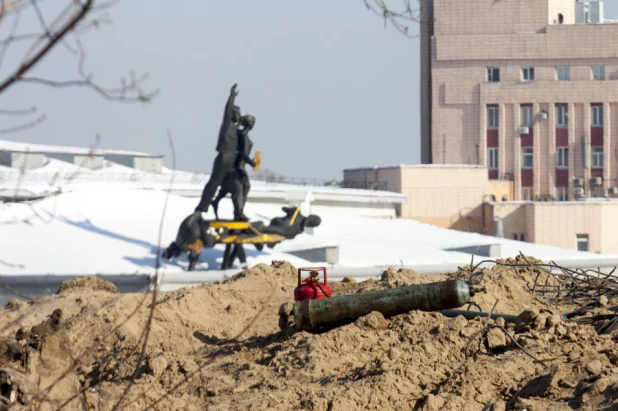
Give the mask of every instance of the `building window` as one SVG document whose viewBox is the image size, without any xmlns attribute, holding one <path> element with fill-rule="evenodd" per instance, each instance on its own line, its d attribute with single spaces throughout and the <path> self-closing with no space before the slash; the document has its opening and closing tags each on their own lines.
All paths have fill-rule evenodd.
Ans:
<svg viewBox="0 0 618 411">
<path fill-rule="evenodd" d="M 487 107 L 487 128 L 490 129 L 496 129 L 498 128 L 499 120 L 499 108 L 497 107 Z"/>
<path fill-rule="evenodd" d="M 592 168 L 603 168 L 603 146 L 593 146 L 592 149 Z"/>
<path fill-rule="evenodd" d="M 566 66 L 560 66 L 556 68 L 556 74 L 557 80 L 563 81 L 567 81 L 570 80 L 570 67 Z"/>
<path fill-rule="evenodd" d="M 556 108 L 556 127 L 564 128 L 568 127 L 568 105 L 557 105 Z"/>
<path fill-rule="evenodd" d="M 591 123 L 592 127 L 603 127 L 603 106 L 601 105 L 594 105 L 596 106 L 591 106 Z"/>
<path fill-rule="evenodd" d="M 500 80 L 500 68 L 488 67 L 487 70 L 487 81 L 490 82 L 499 82 Z"/>
<path fill-rule="evenodd" d="M 532 106 L 520 106 L 520 110 L 521 122 L 520 126 L 523 127 L 531 127 L 533 124 Z"/>
<path fill-rule="evenodd" d="M 498 169 L 498 148 L 488 148 L 487 153 L 487 165 L 488 169 L 494 170 Z"/>
<path fill-rule="evenodd" d="M 513 239 L 517 241 L 525 241 L 525 234 L 523 233 L 516 233 L 514 234 L 513 235 Z"/>
<path fill-rule="evenodd" d="M 604 80 L 605 78 L 605 67 L 603 66 L 592 66 L 592 74 L 593 80 Z"/>
<path fill-rule="evenodd" d="M 534 68 L 532 67 L 526 67 L 522 68 L 522 80 L 525 81 L 533 81 L 534 79 Z"/>
<path fill-rule="evenodd" d="M 521 168 L 524 169 L 529 169 L 533 168 L 533 148 L 531 147 L 523 147 L 521 150 L 521 156 L 522 156 L 521 160 L 522 164 Z"/>
<path fill-rule="evenodd" d="M 568 195 L 567 188 L 565 187 L 556 187 L 556 200 L 559 201 L 568 201 Z"/>
<path fill-rule="evenodd" d="M 524 201 L 531 201 L 532 197 L 531 187 L 522 187 L 521 196 L 521 200 Z"/>
<path fill-rule="evenodd" d="M 568 165 L 569 151 L 568 147 L 557 147 L 556 158 L 556 168 L 559 169 L 568 169 Z"/>
<path fill-rule="evenodd" d="M 589 251 L 589 235 L 587 234 L 576 234 L 576 242 L 577 250 L 580 251 L 585 251 L 585 252 Z"/>
</svg>

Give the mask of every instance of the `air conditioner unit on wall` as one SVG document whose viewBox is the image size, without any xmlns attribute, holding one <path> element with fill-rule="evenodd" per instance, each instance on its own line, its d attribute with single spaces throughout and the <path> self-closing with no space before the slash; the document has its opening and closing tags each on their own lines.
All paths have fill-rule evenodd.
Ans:
<svg viewBox="0 0 618 411">
<path fill-rule="evenodd" d="M 538 113 L 537 116 L 538 119 L 547 119 L 548 117 L 548 116 L 547 112 L 543 111 L 542 111 Z"/>
<path fill-rule="evenodd" d="M 602 184 L 602 178 L 600 177 L 594 177 L 590 179 L 590 184 L 593 186 L 601 186 Z"/>
<path fill-rule="evenodd" d="M 618 187 L 613 187 L 608 190 L 608 191 L 610 195 L 618 195 Z"/>
<path fill-rule="evenodd" d="M 525 134 L 529 134 L 530 132 L 529 127 L 520 127 L 519 129 L 519 133 L 520 135 Z"/>
<path fill-rule="evenodd" d="M 580 197 L 584 195 L 584 191 L 583 187 L 576 187 L 573 189 L 573 193 L 575 197 L 576 196 Z"/>
<path fill-rule="evenodd" d="M 584 179 L 582 178 L 574 178 L 573 183 L 574 186 L 577 187 L 583 187 L 584 183 Z"/>
</svg>

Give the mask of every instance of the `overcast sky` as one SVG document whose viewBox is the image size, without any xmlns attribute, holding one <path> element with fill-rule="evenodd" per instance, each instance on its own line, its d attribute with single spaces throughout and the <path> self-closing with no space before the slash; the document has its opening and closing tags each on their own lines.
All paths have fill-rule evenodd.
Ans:
<svg viewBox="0 0 618 411">
<path fill-rule="evenodd" d="M 405 37 L 392 28 L 384 28 L 381 19 L 366 10 L 362 0 L 264 1 L 200 1 L 122 0 L 109 11 L 114 24 L 83 36 L 82 41 L 88 53 L 86 68 L 100 84 L 114 85 L 131 70 L 151 73 L 146 88 L 160 89 L 160 95 L 149 105 L 110 103 L 88 89 L 56 89 L 17 84 L 1 96 L 0 109 L 24 108 L 36 105 L 49 119 L 34 129 L 0 137 L 25 142 L 87 146 L 100 134 L 103 147 L 151 152 L 166 155 L 166 165 L 172 165 L 165 130 L 171 129 L 177 153 L 177 169 L 209 173 L 215 154 L 216 140 L 225 102 L 232 84 L 238 82 L 240 93 L 237 100 L 243 113 L 254 114 L 258 120 L 252 134 L 254 149 L 262 152 L 263 166 L 289 177 L 341 178 L 343 168 L 419 162 L 419 40 Z M 61 46 L 33 71 L 38 76 L 59 80 L 73 79 L 77 60 Z M 31 8 L 22 14 L 19 29 L 21 33 L 33 32 L 40 27 Z M 606 17 L 618 18 L 618 2 L 606 2 Z M 7 53 L 1 73 L 17 58 L 18 47 Z M 15 118 L 2 118 L 5 127 L 13 125 Z M 46 12 L 51 11 L 51 0 L 42 3 Z M 5 36 L 10 27 L 5 22 L 0 31 Z"/>
</svg>

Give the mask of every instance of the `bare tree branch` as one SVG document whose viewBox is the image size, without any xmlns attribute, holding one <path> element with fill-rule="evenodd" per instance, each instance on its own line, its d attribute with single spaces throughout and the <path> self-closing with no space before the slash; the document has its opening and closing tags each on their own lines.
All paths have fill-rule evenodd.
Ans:
<svg viewBox="0 0 618 411">
<path fill-rule="evenodd" d="M 53 37 L 51 32 L 46 22 L 37 0 L 31 0 L 33 7 L 35 10 L 37 17 L 44 31 L 45 37 L 52 39 Z M 70 53 L 76 54 L 77 52 L 75 49 L 74 51 L 62 37 L 60 40 Z"/>
<path fill-rule="evenodd" d="M 38 39 L 40 38 L 40 34 L 36 33 L 30 33 L 28 34 L 22 34 L 18 35 L 10 36 L 4 39 L 0 39 L 0 46 L 2 46 L 6 44 L 7 43 L 32 40 Z"/>
<path fill-rule="evenodd" d="M 5 41 L 1 50 L 0 51 L 0 67 L 2 66 L 4 59 L 4 57 L 8 49 L 15 38 L 15 34 L 18 28 L 20 15 L 18 12 L 13 20 L 13 24 L 11 27 L 7 41 Z"/>
<path fill-rule="evenodd" d="M 416 23 L 420 22 L 420 9 L 411 5 L 411 0 L 400 0 L 403 6 L 397 11 L 387 5 L 387 1 L 383 0 L 363 0 L 368 10 L 383 18 L 385 27 L 387 27 L 389 22 L 399 31 L 407 37 L 415 38 L 419 35 L 410 33 L 410 23 Z"/>
<path fill-rule="evenodd" d="M 140 90 L 135 87 L 125 85 L 123 87 L 116 89 L 105 89 L 87 79 L 80 80 L 56 81 L 39 78 L 29 78 L 22 78 L 21 81 L 25 83 L 33 83 L 57 88 L 74 87 L 87 87 L 91 88 L 106 99 L 114 101 L 137 102 L 149 102 L 152 98 L 158 94 L 158 90 L 144 95 Z M 135 90 L 141 92 L 135 97 L 127 97 L 123 95 L 129 90 Z"/>
<path fill-rule="evenodd" d="M 11 115 L 16 116 L 33 114 L 37 112 L 37 108 L 35 107 L 31 107 L 33 108 L 18 110 L 20 109 L 14 110 L 4 110 L 0 109 L 0 115 Z"/>
<path fill-rule="evenodd" d="M 87 0 L 85 4 L 81 6 L 81 10 L 71 19 L 56 33 L 52 34 L 47 44 L 30 59 L 22 64 L 13 74 L 0 84 L 0 93 L 21 79 L 21 77 L 32 69 L 45 55 L 51 51 L 56 44 L 80 21 L 87 15 L 92 5 L 94 0 Z"/>
<path fill-rule="evenodd" d="M 0 83 L 0 94 L 17 82 L 41 85 L 56 88 L 83 87 L 93 90 L 106 100 L 118 102 L 131 102 L 148 103 L 158 94 L 160 90 L 146 91 L 141 88 L 148 77 L 148 73 L 137 77 L 132 71 L 127 79 L 121 79 L 120 84 L 114 87 L 106 87 L 94 81 L 93 75 L 85 70 L 87 55 L 79 36 L 91 29 L 97 29 L 104 24 L 112 24 L 106 10 L 117 4 L 121 0 L 111 0 L 95 5 L 95 0 L 66 0 L 66 4 L 54 18 L 46 18 L 40 4 L 43 0 L 0 0 L 0 24 L 10 15 L 13 20 L 7 37 L 0 40 L 0 68 L 5 62 L 5 56 L 13 43 L 29 44 L 23 59 Z M 58 43 L 63 44 L 69 52 L 77 56 L 77 78 L 61 79 L 49 79 L 42 76 L 28 76 L 34 67 L 55 48 Z M 21 12 L 28 7 L 32 8 L 41 28 L 41 33 L 18 33 Z M 38 125 L 47 118 L 42 114 L 36 119 L 20 126 L 0 128 L 0 135 L 24 130 Z M 22 110 L 0 110 L 0 114 L 22 114 Z"/>
<path fill-rule="evenodd" d="M 11 134 L 17 132 L 26 130 L 34 127 L 40 124 L 46 120 L 48 118 L 47 117 L 44 113 L 40 116 L 32 121 L 15 127 L 0 129 L 0 134 Z"/>
</svg>

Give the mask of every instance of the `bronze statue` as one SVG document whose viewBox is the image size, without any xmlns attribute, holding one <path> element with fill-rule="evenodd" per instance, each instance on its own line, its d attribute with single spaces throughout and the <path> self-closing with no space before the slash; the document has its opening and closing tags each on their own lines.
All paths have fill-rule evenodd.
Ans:
<svg viewBox="0 0 618 411">
<path fill-rule="evenodd" d="M 240 123 L 244 128 L 239 130 L 238 141 L 238 150 L 233 170 L 228 173 L 225 178 L 217 196 L 212 203 L 215 214 L 218 219 L 218 203 L 229 193 L 231 194 L 234 207 L 234 220 L 239 221 L 248 221 L 248 219 L 244 214 L 244 208 L 250 188 L 250 184 L 248 175 L 245 169 L 247 163 L 255 169 L 258 165 L 254 159 L 250 159 L 250 155 L 253 143 L 249 137 L 249 133 L 255 125 L 255 117 L 251 115 L 246 115 L 241 118 Z"/>
<path fill-rule="evenodd" d="M 268 226 L 261 221 L 241 223 L 227 220 L 205 220 L 200 213 L 194 213 L 185 218 L 179 227 L 176 239 L 162 252 L 162 257 L 168 260 L 179 256 L 185 253 L 189 253 L 189 271 L 194 270 L 200 255 L 204 248 L 212 248 L 217 244 L 226 244 L 221 269 L 230 268 L 237 257 L 242 264 L 246 263 L 246 256 L 243 245 L 252 244 L 261 251 L 265 245 L 272 249 L 278 243 L 287 239 L 292 239 L 303 232 L 306 227 L 318 227 L 322 220 L 316 215 L 303 216 L 300 212 L 300 207 L 283 207 L 286 216 L 273 218 Z"/>
<path fill-rule="evenodd" d="M 235 97 L 239 94 L 236 90 L 238 84 L 234 84 L 232 88 L 226 105 L 222 124 L 220 128 L 217 147 L 218 154 L 215 159 L 209 181 L 204 187 L 201 200 L 195 210 L 197 212 L 207 212 L 217 189 L 221 184 L 228 173 L 233 169 L 238 149 L 238 135 L 237 124 L 240 119 L 240 108 L 234 105 Z"/>
<path fill-rule="evenodd" d="M 300 207 L 282 207 L 283 212 L 287 215 L 284 217 L 277 217 L 273 218 L 268 226 L 264 227 L 262 231 L 265 233 L 282 235 L 288 239 L 292 239 L 303 232 L 306 227 L 311 228 L 318 227 L 321 223 L 321 219 L 318 215 L 311 214 L 306 217 L 300 213 Z"/>
</svg>

